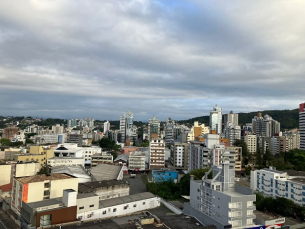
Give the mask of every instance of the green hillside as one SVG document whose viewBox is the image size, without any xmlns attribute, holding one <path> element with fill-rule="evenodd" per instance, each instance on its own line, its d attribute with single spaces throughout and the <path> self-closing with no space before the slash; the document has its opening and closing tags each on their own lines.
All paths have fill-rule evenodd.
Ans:
<svg viewBox="0 0 305 229">
<path fill-rule="evenodd" d="M 252 122 L 252 118 L 257 115 L 258 112 L 260 112 L 264 115 L 266 114 L 270 115 L 273 119 L 279 121 L 281 124 L 281 129 L 283 130 L 297 128 L 299 127 L 299 112 L 298 108 L 293 110 L 274 110 L 258 111 L 246 113 L 239 113 L 239 123 L 240 125 L 244 125 L 246 123 L 250 123 Z M 183 124 L 192 123 L 195 121 L 199 121 L 199 123 L 203 123 L 207 125 L 208 125 L 209 121 L 209 116 L 199 116 L 201 117 L 197 117 L 186 120 L 176 121 L 179 123 Z"/>
</svg>

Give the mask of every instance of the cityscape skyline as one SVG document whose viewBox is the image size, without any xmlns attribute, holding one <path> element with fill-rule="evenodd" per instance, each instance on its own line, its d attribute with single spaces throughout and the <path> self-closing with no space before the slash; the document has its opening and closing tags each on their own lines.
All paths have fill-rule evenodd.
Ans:
<svg viewBox="0 0 305 229">
<path fill-rule="evenodd" d="M 305 56 L 303 39 L 305 31 L 301 29 L 304 23 L 303 2 L 274 1 L 267 4 L 263 1 L 248 2 L 238 1 L 233 3 L 224 1 L 152 1 L 146 0 L 124 1 L 88 1 L 80 3 L 72 0 L 63 1 L 45 1 L 29 0 L 21 2 L 7 1 L 0 5 L 0 56 L 0 110 L 2 115 L 68 118 L 91 116 L 100 119 L 110 120 L 129 110 L 133 111 L 136 120 L 149 120 L 153 114 L 160 120 L 165 120 L 169 117 L 179 120 L 206 115 L 215 104 L 220 104 L 225 114 L 232 110 L 236 113 L 263 110 L 294 109 L 303 102 L 304 62 Z"/>
</svg>

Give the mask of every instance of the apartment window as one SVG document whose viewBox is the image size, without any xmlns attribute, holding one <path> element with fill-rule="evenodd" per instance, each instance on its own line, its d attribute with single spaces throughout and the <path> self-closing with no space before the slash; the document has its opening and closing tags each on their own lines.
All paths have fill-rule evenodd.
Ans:
<svg viewBox="0 0 305 229">
<path fill-rule="evenodd" d="M 123 210 L 124 208 L 124 210 L 128 209 L 128 205 L 125 205 L 127 206 L 124 206 Z"/>
<path fill-rule="evenodd" d="M 249 216 L 253 215 L 253 210 L 247 210 L 247 216 Z"/>
<path fill-rule="evenodd" d="M 84 208 L 84 206 L 80 207 L 79 206 L 79 210 L 85 209 Z"/>
<path fill-rule="evenodd" d="M 247 219 L 247 225 L 252 225 L 253 223 L 253 219 Z"/>
<path fill-rule="evenodd" d="M 133 207 L 136 207 L 138 205 L 134 204 Z"/>
<path fill-rule="evenodd" d="M 90 208 L 94 207 L 94 204 L 89 206 Z"/>
<path fill-rule="evenodd" d="M 115 208 L 114 207 L 113 212 L 116 212 L 118 210 Z"/>
<path fill-rule="evenodd" d="M 143 202 L 143 205 L 145 205 L 145 202 Z"/>
<path fill-rule="evenodd" d="M 44 188 L 49 188 L 50 187 L 50 183 L 44 183 Z"/>
<path fill-rule="evenodd" d="M 49 190 L 45 190 L 47 191 L 44 191 L 44 196 L 46 196 L 50 195 L 50 191 Z"/>
<path fill-rule="evenodd" d="M 103 211 L 103 215 L 107 214 L 106 213 L 106 211 Z"/>
<path fill-rule="evenodd" d="M 247 201 L 247 207 L 252 207 L 253 205 L 253 201 Z"/>
</svg>

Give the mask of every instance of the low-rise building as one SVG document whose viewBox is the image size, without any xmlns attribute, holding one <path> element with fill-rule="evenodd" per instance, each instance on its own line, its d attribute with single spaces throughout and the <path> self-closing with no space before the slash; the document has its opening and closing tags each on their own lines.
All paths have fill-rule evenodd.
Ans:
<svg viewBox="0 0 305 229">
<path fill-rule="evenodd" d="M 85 220 L 100 219 L 115 217 L 132 214 L 133 213 L 150 209 L 160 206 L 160 198 L 148 192 L 140 193 L 137 194 L 120 197 L 104 200 L 99 201 L 96 197 L 91 194 L 87 194 L 88 198 L 82 196 L 78 196 L 77 203 L 77 210 L 78 208 L 77 216 L 78 220 L 87 221 Z"/>
<path fill-rule="evenodd" d="M 76 221 L 77 209 L 76 201 L 77 191 L 70 189 L 64 190 L 62 194 L 63 198 L 57 198 L 49 199 L 28 203 L 24 202 L 22 203 L 21 214 L 20 220 L 22 229 L 37 228 L 70 222 Z"/>
<path fill-rule="evenodd" d="M 54 157 L 49 159 L 48 160 L 48 165 L 53 166 L 51 167 L 60 166 L 77 166 L 79 165 L 84 166 L 85 162 L 85 159 L 83 158 L 64 157 Z"/>
<path fill-rule="evenodd" d="M 49 176 L 43 175 L 39 175 L 31 176 L 27 177 L 15 178 L 13 182 L 13 186 L 11 202 L 11 207 L 13 211 L 19 215 L 21 207 L 23 202 L 28 203 L 40 201 L 45 199 L 49 199 L 53 198 L 62 197 L 64 189 L 70 189 L 78 190 L 78 178 L 73 177 L 66 174 L 52 174 Z"/>
<path fill-rule="evenodd" d="M 46 148 L 41 146 L 30 146 L 29 153 L 25 153 L 15 154 L 14 157 L 14 161 L 21 162 L 39 162 L 42 166 L 47 164 L 47 160 L 50 158 L 54 157 L 54 149 L 50 148 Z"/>
<path fill-rule="evenodd" d="M 280 171 L 273 167 L 269 167 L 269 169 L 265 168 L 260 170 L 251 171 L 251 181 L 250 186 L 252 190 L 261 192 L 267 195 L 274 197 L 283 197 L 291 200 L 300 205 L 305 206 L 305 195 L 303 191 L 305 190 L 305 177 L 303 173 L 301 176 L 297 173 L 296 173 L 291 176 L 288 175 L 288 172 Z"/>
<path fill-rule="evenodd" d="M 51 169 L 51 173 L 64 173 L 78 178 L 78 183 L 83 183 L 90 182 L 92 181 L 91 177 L 84 168 L 83 165 L 78 165 L 70 166 L 62 165 L 60 166 L 53 166 Z"/>
<path fill-rule="evenodd" d="M 178 182 L 178 171 L 162 170 L 153 170 L 152 173 L 152 181 L 155 182 L 169 181 L 170 180 L 176 183 Z"/>
<path fill-rule="evenodd" d="M 108 163 L 112 164 L 113 162 L 113 155 L 111 153 L 105 152 L 101 152 L 103 153 L 97 153 L 91 156 L 91 166 L 93 167 L 98 165 L 99 164 L 104 163 Z"/>
</svg>

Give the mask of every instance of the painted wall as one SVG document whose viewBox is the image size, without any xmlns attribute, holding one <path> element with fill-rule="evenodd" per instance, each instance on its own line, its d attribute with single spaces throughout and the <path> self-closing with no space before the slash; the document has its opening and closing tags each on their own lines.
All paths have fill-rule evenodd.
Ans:
<svg viewBox="0 0 305 229">
<path fill-rule="evenodd" d="M 16 175 L 14 176 L 18 177 L 31 176 L 36 175 L 38 171 L 39 171 L 41 167 L 40 163 L 26 163 L 24 164 L 16 164 Z"/>
<path fill-rule="evenodd" d="M 71 178 L 67 179 L 57 180 L 50 181 L 50 199 L 60 197 L 64 196 L 63 195 L 63 190 L 68 189 L 72 189 L 78 192 L 78 178 Z"/>
</svg>

